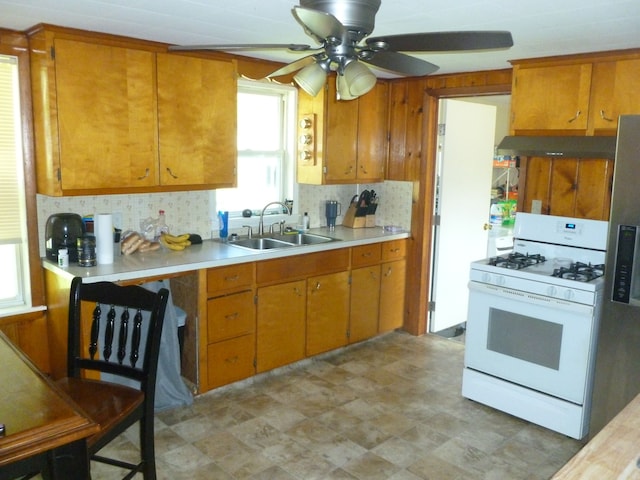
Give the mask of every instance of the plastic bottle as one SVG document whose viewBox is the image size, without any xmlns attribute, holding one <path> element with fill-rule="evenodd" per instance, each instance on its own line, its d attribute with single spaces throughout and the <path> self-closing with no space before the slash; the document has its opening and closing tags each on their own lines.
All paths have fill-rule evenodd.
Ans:
<svg viewBox="0 0 640 480">
<path fill-rule="evenodd" d="M 490 224 L 495 225 L 502 225 L 503 219 L 503 209 L 501 205 L 496 202 L 491 204 L 490 211 Z"/>
<path fill-rule="evenodd" d="M 308 216 L 308 212 L 305 212 L 303 218 L 303 228 L 304 230 L 308 230 L 310 225 L 310 217 Z"/>
<path fill-rule="evenodd" d="M 160 237 L 163 233 L 169 233 L 169 229 L 166 223 L 165 211 L 163 210 L 159 210 L 159 216 L 156 228 L 156 237 Z"/>
<path fill-rule="evenodd" d="M 66 268 L 69 266 L 69 258 L 68 249 L 66 248 L 60 248 L 58 251 L 58 263 L 59 267 Z"/>
</svg>

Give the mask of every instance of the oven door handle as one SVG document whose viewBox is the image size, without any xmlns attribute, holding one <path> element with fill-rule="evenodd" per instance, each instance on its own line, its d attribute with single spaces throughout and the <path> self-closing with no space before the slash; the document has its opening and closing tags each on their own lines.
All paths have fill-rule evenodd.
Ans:
<svg viewBox="0 0 640 480">
<path fill-rule="evenodd" d="M 525 292 L 495 285 L 470 281 L 468 285 L 470 296 L 475 292 L 481 293 L 539 306 L 545 306 L 551 308 L 578 313 L 592 318 L 594 314 L 594 306 L 568 301 L 562 299 Z"/>
</svg>

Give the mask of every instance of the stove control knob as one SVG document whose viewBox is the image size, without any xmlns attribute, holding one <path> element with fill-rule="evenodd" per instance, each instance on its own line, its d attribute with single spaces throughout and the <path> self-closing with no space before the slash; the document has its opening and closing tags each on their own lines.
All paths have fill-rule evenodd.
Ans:
<svg viewBox="0 0 640 480">
<path fill-rule="evenodd" d="M 548 295 L 552 297 L 555 297 L 557 294 L 557 288 L 554 286 L 549 286 L 547 290 Z"/>
<path fill-rule="evenodd" d="M 488 273 L 484 272 L 482 275 L 482 281 L 485 283 L 491 283 L 491 275 Z"/>
<path fill-rule="evenodd" d="M 500 286 L 504 286 L 506 282 L 505 277 L 501 275 L 500 275 L 496 277 L 496 285 Z"/>
<path fill-rule="evenodd" d="M 575 297 L 575 293 L 573 290 L 569 289 L 567 289 L 564 293 L 564 298 L 567 300 L 571 300 Z"/>
</svg>

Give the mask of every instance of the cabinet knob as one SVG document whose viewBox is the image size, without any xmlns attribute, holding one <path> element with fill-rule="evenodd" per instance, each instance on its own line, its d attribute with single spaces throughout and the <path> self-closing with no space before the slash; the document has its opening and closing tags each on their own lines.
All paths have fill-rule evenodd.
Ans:
<svg viewBox="0 0 640 480">
<path fill-rule="evenodd" d="M 170 168 L 168 167 L 167 166 L 166 170 L 172 178 L 177 179 L 178 179 L 178 176 L 174 174 Z"/>
</svg>

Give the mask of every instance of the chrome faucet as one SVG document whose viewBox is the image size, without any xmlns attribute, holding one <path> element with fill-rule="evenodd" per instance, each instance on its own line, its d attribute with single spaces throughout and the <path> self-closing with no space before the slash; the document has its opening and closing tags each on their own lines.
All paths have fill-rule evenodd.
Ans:
<svg viewBox="0 0 640 480">
<path fill-rule="evenodd" d="M 261 211 L 260 218 L 258 228 L 258 235 L 261 236 L 264 234 L 264 214 L 267 208 L 272 205 L 280 205 L 286 209 L 288 213 L 288 216 L 292 214 L 291 210 L 285 203 L 278 201 L 268 203 Z"/>
</svg>

